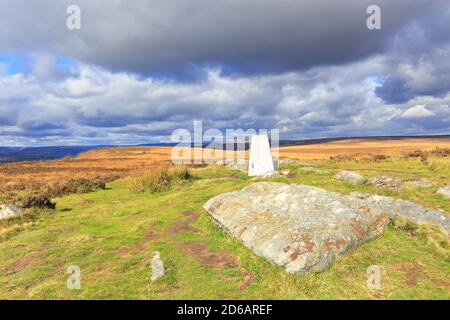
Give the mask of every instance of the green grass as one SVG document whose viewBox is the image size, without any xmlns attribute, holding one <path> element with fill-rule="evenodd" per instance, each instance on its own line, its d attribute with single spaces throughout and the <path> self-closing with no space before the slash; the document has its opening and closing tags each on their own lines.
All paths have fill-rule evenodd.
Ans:
<svg viewBox="0 0 450 320">
<path fill-rule="evenodd" d="M 251 183 L 251 179 L 242 174 L 218 167 L 195 170 L 196 179 L 189 184 L 177 185 L 166 191 L 154 193 L 131 193 L 125 179 L 109 183 L 107 189 L 83 194 L 75 194 L 56 199 L 56 210 L 41 210 L 24 222 L 22 227 L 0 241 L 0 298 L 7 299 L 242 299 L 450 299 L 450 263 L 429 246 L 425 237 L 411 235 L 405 231 L 390 226 L 382 237 L 367 243 L 338 259 L 326 272 L 297 276 L 286 274 L 283 270 L 254 255 L 238 241 L 222 233 L 213 225 L 202 208 L 205 201 L 217 194 L 240 189 Z M 356 187 L 334 180 L 332 174 L 305 173 L 298 170 L 298 177 L 276 179 L 288 183 L 299 182 L 345 193 L 356 191 L 386 193 L 365 185 Z M 236 263 L 234 267 L 215 267 L 206 265 L 194 254 L 186 252 L 186 245 L 204 243 L 209 251 L 232 257 Z M 449 173 L 440 167 L 431 171 L 418 161 L 403 166 L 399 163 L 369 163 L 372 167 L 411 171 L 410 165 L 435 183 L 443 183 L 438 176 Z M 415 190 L 394 196 L 417 200 L 432 207 L 449 208 L 449 201 L 432 195 L 430 190 L 420 191 Z M 159 251 L 166 267 L 166 276 L 154 283 L 150 282 L 150 261 L 155 250 Z M 370 290 L 366 287 L 367 269 L 371 265 L 378 265 L 383 269 L 381 290 Z M 79 265 L 82 277 L 80 290 L 69 290 L 66 286 L 68 265 Z M 358 170 L 367 168 L 368 164 L 349 163 L 337 164 L 324 161 L 317 164 L 322 168 L 333 169 L 340 167 Z M 195 221 L 188 221 L 182 212 L 187 210 L 196 211 L 200 214 Z M 173 232 L 174 226 L 184 220 L 190 227 Z M 250 278 L 246 286 L 241 285 Z M 290 170 L 297 171 L 294 165 Z M 362 171 L 366 175 L 372 174 Z"/>
</svg>

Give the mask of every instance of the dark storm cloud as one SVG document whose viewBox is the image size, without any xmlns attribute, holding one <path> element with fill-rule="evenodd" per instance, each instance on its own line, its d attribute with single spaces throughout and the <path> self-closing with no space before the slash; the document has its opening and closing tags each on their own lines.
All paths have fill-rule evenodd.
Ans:
<svg viewBox="0 0 450 320">
<path fill-rule="evenodd" d="M 371 0 L 355 0 L 340 2 L 332 0 L 320 1 L 294 1 L 290 0 L 268 1 L 251 0 L 245 1 L 229 0 L 225 1 L 187 0 L 149 1 L 145 0 L 125 1 L 46 1 L 2 0 L 0 39 L 0 48 L 4 50 L 42 50 L 103 66 L 115 70 L 176 76 L 188 73 L 201 74 L 201 67 L 213 65 L 224 65 L 223 71 L 238 74 L 300 70 L 319 65 L 341 64 L 350 62 L 383 52 L 398 30 L 411 21 L 421 18 L 427 20 L 443 7 L 445 0 L 432 0 L 425 3 L 421 0 L 386 0 L 376 1 L 382 8 L 382 31 L 374 32 L 366 28 L 366 8 L 375 2 Z M 80 5 L 82 12 L 82 30 L 70 31 L 65 28 L 66 6 L 73 3 Z M 433 35 L 438 41 L 441 35 Z"/>
<path fill-rule="evenodd" d="M 450 7 L 448 3 L 441 7 L 441 11 L 436 13 L 431 17 L 421 17 L 403 26 L 393 38 L 391 45 L 384 53 L 385 58 L 385 81 L 376 91 L 377 95 L 387 103 L 393 104 L 407 102 L 419 96 L 427 96 L 444 97 L 450 90 Z"/>
<path fill-rule="evenodd" d="M 401 78 L 397 78 L 395 77 L 389 76 L 383 83 L 380 87 L 377 87 L 375 91 L 377 95 L 382 99 L 388 103 L 393 104 L 401 104 L 406 102 L 410 100 L 413 95 L 411 91 L 407 86 L 407 84 L 405 80 Z"/>
</svg>

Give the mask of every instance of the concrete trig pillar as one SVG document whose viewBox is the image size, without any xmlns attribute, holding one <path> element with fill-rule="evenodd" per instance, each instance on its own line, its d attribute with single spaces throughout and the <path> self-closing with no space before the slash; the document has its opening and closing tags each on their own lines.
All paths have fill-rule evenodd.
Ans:
<svg viewBox="0 0 450 320">
<path fill-rule="evenodd" d="M 271 153 L 269 142 L 267 135 L 253 135 L 251 138 L 249 163 L 248 174 L 250 176 L 260 176 L 265 174 L 270 171 L 274 171 L 274 165 Z"/>
</svg>

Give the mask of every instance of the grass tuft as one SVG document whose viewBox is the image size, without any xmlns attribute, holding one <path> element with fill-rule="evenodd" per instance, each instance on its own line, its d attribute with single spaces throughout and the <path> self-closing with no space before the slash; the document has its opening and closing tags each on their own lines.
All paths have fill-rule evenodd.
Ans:
<svg viewBox="0 0 450 320">
<path fill-rule="evenodd" d="M 159 167 L 134 174 L 128 180 L 128 188 L 131 192 L 136 193 L 149 192 L 154 193 L 168 190 L 175 184 L 185 181 L 190 181 L 194 179 L 194 176 L 188 168 L 184 166 L 177 166 L 175 167 Z"/>
<path fill-rule="evenodd" d="M 400 217 L 396 217 L 392 223 L 395 229 L 399 229 L 404 231 L 413 236 L 426 240 L 427 244 L 434 249 L 440 255 L 446 259 L 448 259 L 450 255 L 450 241 L 449 236 L 445 230 L 438 226 L 428 223 L 417 223 Z"/>
</svg>

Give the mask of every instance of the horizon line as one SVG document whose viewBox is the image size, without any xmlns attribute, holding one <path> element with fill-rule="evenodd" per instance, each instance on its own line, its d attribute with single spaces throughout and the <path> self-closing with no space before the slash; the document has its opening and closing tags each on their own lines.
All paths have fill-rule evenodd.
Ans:
<svg viewBox="0 0 450 320">
<path fill-rule="evenodd" d="M 340 136 L 336 137 L 314 138 L 292 139 L 280 139 L 279 142 L 301 142 L 318 141 L 316 142 L 325 141 L 323 142 L 330 141 L 346 140 L 357 139 L 386 139 L 393 138 L 391 139 L 410 138 L 450 138 L 450 133 L 445 134 L 433 134 L 411 135 L 388 135 L 356 136 Z M 167 146 L 176 145 L 180 142 L 148 142 L 150 143 L 128 144 L 78 144 L 56 145 L 25 146 L 14 146 L 0 145 L 0 148 L 37 148 L 80 147 L 128 147 L 151 146 Z M 203 144 L 207 144 L 206 142 Z"/>
</svg>

